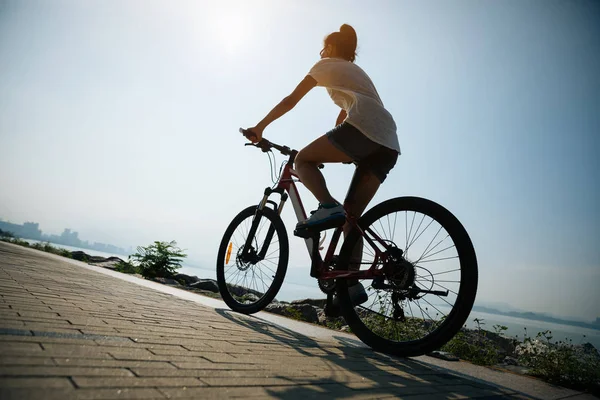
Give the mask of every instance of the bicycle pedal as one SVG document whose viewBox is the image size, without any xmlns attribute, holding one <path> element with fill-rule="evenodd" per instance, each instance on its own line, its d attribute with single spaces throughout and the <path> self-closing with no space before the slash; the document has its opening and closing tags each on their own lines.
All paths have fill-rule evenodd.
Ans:
<svg viewBox="0 0 600 400">
<path fill-rule="evenodd" d="M 293 233 L 294 235 L 295 236 L 306 239 L 311 238 L 314 236 L 315 236 L 315 231 L 314 233 L 311 229 L 307 229 L 305 228 L 303 229 L 295 229 Z"/>
</svg>

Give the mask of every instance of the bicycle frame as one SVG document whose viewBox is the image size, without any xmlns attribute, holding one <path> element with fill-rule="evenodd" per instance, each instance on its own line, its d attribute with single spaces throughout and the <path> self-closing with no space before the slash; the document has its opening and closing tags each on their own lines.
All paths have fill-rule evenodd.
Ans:
<svg viewBox="0 0 600 400">
<path fill-rule="evenodd" d="M 347 220 L 371 246 L 375 253 L 373 263 L 369 269 L 356 271 L 344 270 L 329 270 L 334 254 L 343 231 L 342 226 L 335 229 L 324 259 L 320 256 L 318 239 L 320 234 L 316 233 L 314 237 L 305 239 L 306 246 L 312 261 L 311 276 L 321 279 L 351 278 L 356 279 L 371 279 L 383 274 L 382 270 L 376 268 L 378 261 L 385 260 L 386 256 L 374 243 L 378 242 L 385 250 L 391 247 L 370 229 L 367 229 L 368 235 L 358 226 L 356 218 L 349 214 L 346 209 Z M 295 183 L 301 181 L 293 167 L 293 163 L 297 152 L 293 151 L 288 160 L 275 187 L 265 189 L 264 195 L 259 205 L 246 242 L 242 254 L 249 254 L 252 239 L 256 233 L 260 220 L 260 214 L 269 203 L 276 205 L 276 211 L 280 215 L 288 198 L 291 200 L 294 211 L 298 221 L 304 221 L 307 217 Z M 263 247 L 257 255 L 258 259 L 264 258 L 274 234 L 274 229 L 272 225 L 267 233 Z M 268 199 L 274 193 L 279 193 L 281 197 L 279 205 Z M 350 186 L 352 191 L 354 179 Z"/>
</svg>

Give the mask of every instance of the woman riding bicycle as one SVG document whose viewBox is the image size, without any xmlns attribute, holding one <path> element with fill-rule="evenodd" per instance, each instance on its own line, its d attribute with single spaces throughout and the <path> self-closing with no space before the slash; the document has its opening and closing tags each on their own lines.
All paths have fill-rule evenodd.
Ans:
<svg viewBox="0 0 600 400">
<path fill-rule="evenodd" d="M 396 163 L 400 150 L 395 123 L 390 113 L 385 109 L 373 83 L 367 74 L 355 64 L 357 41 L 356 31 L 345 23 L 338 32 L 331 33 L 324 39 L 323 48 L 320 53 L 321 59 L 315 64 L 293 92 L 272 109 L 256 126 L 247 129 L 256 136 L 249 139 L 256 143 L 261 140 L 264 129 L 271 123 L 292 109 L 315 86 L 325 87 L 332 100 L 341 108 L 334 128 L 302 149 L 295 158 L 296 171 L 302 182 L 319 201 L 318 209 L 306 220 L 298 223 L 296 230 L 316 232 L 344 225 L 344 234 L 348 233 L 350 226 L 346 221 L 346 211 L 356 218 L 360 217 L 380 186 Z M 357 167 L 343 206 L 331 196 L 318 165 L 324 163 L 345 163 L 354 162 Z M 354 281 L 349 291 L 356 304 L 366 301 L 366 295 L 363 286 Z M 350 264 L 349 269 L 358 269 L 362 250 L 358 245 L 354 265 Z"/>
</svg>

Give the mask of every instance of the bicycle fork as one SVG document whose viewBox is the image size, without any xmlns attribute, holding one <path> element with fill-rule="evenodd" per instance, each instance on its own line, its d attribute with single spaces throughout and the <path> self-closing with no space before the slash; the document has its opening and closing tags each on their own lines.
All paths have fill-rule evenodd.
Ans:
<svg viewBox="0 0 600 400">
<path fill-rule="evenodd" d="M 266 188 L 262 199 L 257 208 L 247 237 L 242 252 L 242 257 L 246 258 L 254 262 L 262 261 L 266 256 L 275 232 L 275 228 L 273 224 L 270 224 L 260 251 L 258 248 L 252 251 L 252 243 L 259 227 L 267 203 L 273 204 L 275 210 L 279 216 L 288 197 L 288 195 L 283 190 L 278 188 L 276 189 Z M 268 199 L 270 195 L 275 192 L 280 193 L 281 199 L 279 206 L 275 202 Z"/>
</svg>

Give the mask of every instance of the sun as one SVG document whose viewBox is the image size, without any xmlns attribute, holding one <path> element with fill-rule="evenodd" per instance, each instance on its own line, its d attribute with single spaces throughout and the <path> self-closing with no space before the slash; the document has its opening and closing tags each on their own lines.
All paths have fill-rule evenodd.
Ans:
<svg viewBox="0 0 600 400">
<path fill-rule="evenodd" d="M 240 14 L 227 13 L 217 16 L 213 23 L 215 35 L 215 41 L 217 45 L 221 47 L 226 54 L 231 55 L 238 53 L 248 46 L 251 30 L 248 18 Z"/>
</svg>

